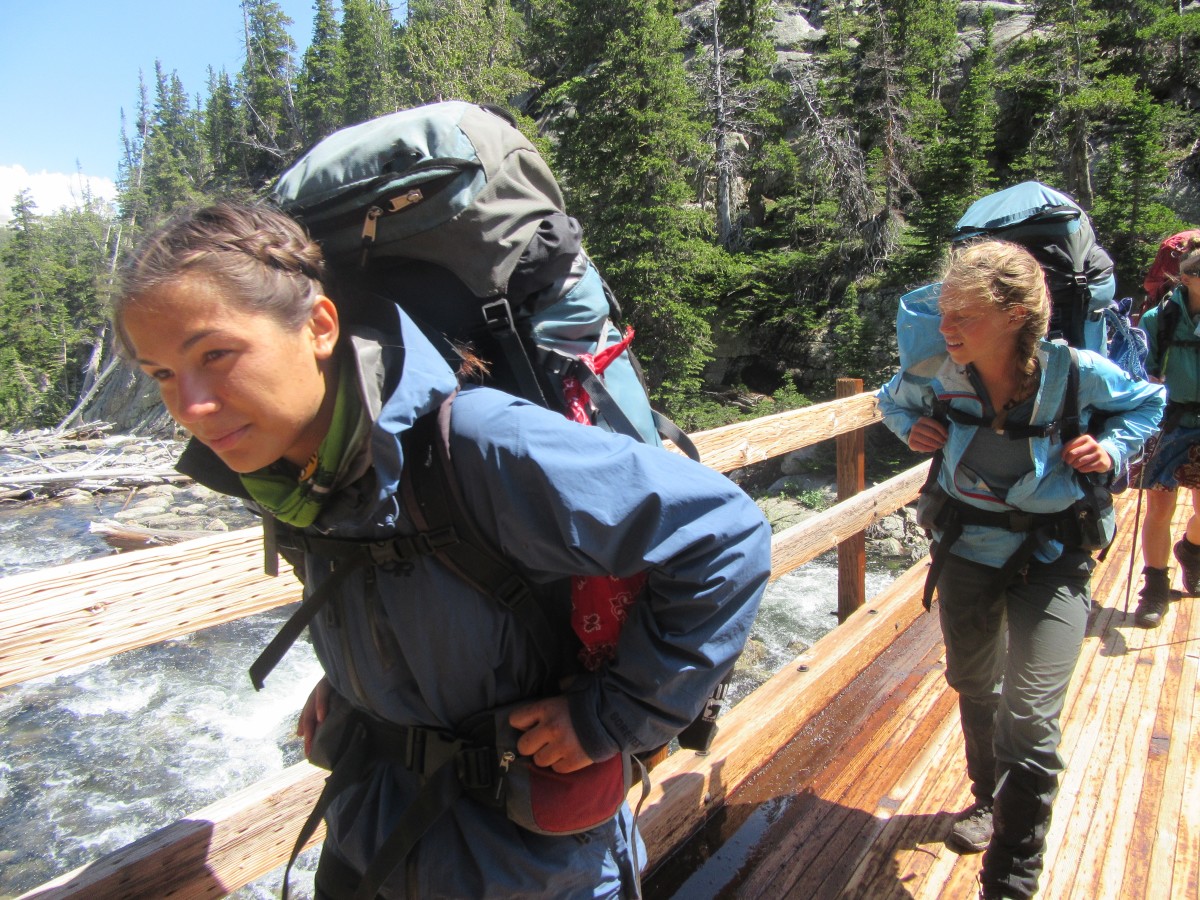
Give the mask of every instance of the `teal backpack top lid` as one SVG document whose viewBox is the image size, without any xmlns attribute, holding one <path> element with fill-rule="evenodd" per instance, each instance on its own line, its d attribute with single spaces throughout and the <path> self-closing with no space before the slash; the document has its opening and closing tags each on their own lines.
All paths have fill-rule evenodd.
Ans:
<svg viewBox="0 0 1200 900">
<path fill-rule="evenodd" d="M 1084 214 L 1081 208 L 1068 196 L 1036 181 L 1028 181 L 988 195 L 974 202 L 958 222 L 951 236 L 951 241 L 958 242 L 981 236 L 1001 236 L 999 232 L 1012 228 L 1021 228 L 1023 234 L 1037 229 L 1047 234 L 1068 234 L 1078 230 Z"/>
<path fill-rule="evenodd" d="M 328 260 L 335 266 L 358 265 L 393 256 L 422 260 L 451 268 L 478 297 L 504 294 L 517 263 L 543 219 L 564 209 L 563 198 L 554 177 L 534 147 L 510 121 L 490 109 L 458 100 L 404 110 L 337 131 L 314 146 L 280 177 L 270 192 L 270 200 L 303 222 L 322 244 Z"/>
</svg>

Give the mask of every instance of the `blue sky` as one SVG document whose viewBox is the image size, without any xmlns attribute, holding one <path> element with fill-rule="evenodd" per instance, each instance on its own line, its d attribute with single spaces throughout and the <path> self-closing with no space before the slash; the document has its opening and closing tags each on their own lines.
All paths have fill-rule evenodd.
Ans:
<svg viewBox="0 0 1200 900">
<path fill-rule="evenodd" d="M 90 178 L 101 194 L 116 176 L 120 152 L 121 109 L 130 121 L 135 111 L 140 70 L 152 91 L 155 61 L 160 60 L 167 71 L 177 71 L 185 90 L 192 96 L 206 92 L 208 66 L 235 72 L 243 59 L 241 6 L 238 0 L 0 0 L 0 195 L 0 221 L 7 218 L 14 193 L 29 185 L 42 213 L 68 202 L 72 187 L 78 189 L 77 169 Z M 301 54 L 309 40 L 314 13 L 312 0 L 277 0 L 292 21 L 291 32 Z"/>
</svg>

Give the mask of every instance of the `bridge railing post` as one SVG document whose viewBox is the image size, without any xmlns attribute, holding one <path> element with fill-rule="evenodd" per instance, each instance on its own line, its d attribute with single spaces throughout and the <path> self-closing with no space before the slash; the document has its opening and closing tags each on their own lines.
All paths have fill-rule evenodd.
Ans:
<svg viewBox="0 0 1200 900">
<path fill-rule="evenodd" d="M 866 560 L 865 553 L 865 531 L 860 531 L 838 543 L 838 622 L 843 622 L 855 610 L 864 605 L 866 596 L 865 589 Z M 860 429 L 838 436 L 836 440 L 837 480 L 837 497 L 839 504 L 865 489 L 865 429 Z M 840 400 L 863 392 L 863 380 L 856 378 L 838 378 L 836 384 L 836 397 Z"/>
</svg>

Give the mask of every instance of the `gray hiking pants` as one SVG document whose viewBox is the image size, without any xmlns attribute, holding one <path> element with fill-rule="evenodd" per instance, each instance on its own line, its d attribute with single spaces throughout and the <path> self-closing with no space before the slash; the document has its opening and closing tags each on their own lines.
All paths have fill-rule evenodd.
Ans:
<svg viewBox="0 0 1200 900">
<path fill-rule="evenodd" d="M 1061 737 L 1059 718 L 1086 630 L 1090 608 L 1089 578 L 1095 563 L 1087 552 L 1068 550 L 1054 563 L 1031 562 L 1026 576 L 1017 575 L 1000 596 L 985 596 L 983 588 L 991 584 L 997 570 L 950 555 L 938 581 L 939 612 L 947 658 L 946 682 L 958 693 L 969 776 L 977 799 L 992 799 L 994 835 L 984 858 L 982 878 L 986 893 L 1026 899 L 1034 894 L 1041 869 L 1046 835 L 1062 762 L 1057 750 Z"/>
</svg>

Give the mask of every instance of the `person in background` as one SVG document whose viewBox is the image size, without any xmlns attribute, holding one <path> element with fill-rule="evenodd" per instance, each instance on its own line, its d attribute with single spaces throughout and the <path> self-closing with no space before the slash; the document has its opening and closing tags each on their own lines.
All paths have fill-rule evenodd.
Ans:
<svg viewBox="0 0 1200 900">
<path fill-rule="evenodd" d="M 1155 428 L 1163 407 L 1162 388 L 1130 379 L 1123 370 L 1098 355 L 1044 340 L 1050 311 L 1045 279 L 1035 258 L 1018 245 L 990 240 L 967 245 L 953 256 L 941 283 L 901 300 L 902 360 L 913 328 L 939 329 L 942 340 L 925 345 L 941 349 L 923 367 L 905 366 L 877 394 L 886 425 L 914 450 L 936 454 L 919 509 L 919 521 L 932 531 L 934 543 L 927 604 L 936 583 L 948 683 L 957 692 L 973 805 L 956 819 L 947 843 L 963 852 L 985 851 L 980 876 L 981 898 L 1029 898 L 1036 892 L 1060 770 L 1060 715 L 1087 626 L 1090 603 L 1089 581 L 1097 538 L 1080 527 L 1071 506 L 1090 493 L 1086 476 L 1103 477 L 1135 453 Z M 1073 383 L 1081 433 L 1064 438 L 1058 429 Z M 920 325 L 906 320 L 918 300 L 926 304 Z M 1087 432 L 1090 421 L 1102 415 L 1105 422 L 1095 435 Z"/>
<path fill-rule="evenodd" d="M 1162 303 L 1144 312 L 1138 325 L 1148 334 L 1147 366 L 1152 378 L 1167 387 L 1167 407 L 1160 431 L 1148 442 L 1142 462 L 1131 469 L 1130 483 L 1145 490 L 1145 514 L 1141 531 L 1143 567 L 1143 583 L 1134 619 L 1142 628 L 1158 628 L 1167 609 L 1170 593 L 1169 561 L 1172 554 L 1180 566 L 1183 588 L 1191 596 L 1200 591 L 1200 372 L 1200 240 L 1193 241 L 1180 258 L 1178 282 Z M 1192 512 L 1182 536 L 1172 547 L 1171 527 L 1180 487 L 1191 491 Z"/>
<path fill-rule="evenodd" d="M 721 474 L 673 453 L 589 426 L 493 389 L 458 385 L 455 374 L 399 306 L 382 302 L 371 328 L 345 329 L 328 295 L 321 250 L 295 221 L 267 206 L 225 203 L 181 215 L 146 240 L 126 268 L 112 317 L 130 358 L 157 383 L 169 413 L 193 436 L 179 466 L 202 483 L 247 498 L 306 552 L 290 556 L 309 598 L 331 583 L 333 596 L 308 624 L 325 675 L 300 716 L 306 751 L 340 742 L 330 710 L 344 709 L 373 736 L 403 736 L 424 753 L 373 754 L 326 810 L 327 835 L 315 879 L 317 897 L 637 897 L 639 839 L 621 788 L 618 813 L 582 834 L 546 835 L 521 828 L 500 808 L 462 794 L 434 815 L 420 818 L 411 850 L 378 864 L 382 849 L 427 795 L 429 749 L 462 736 L 470 723 L 498 711 L 521 736 L 516 750 L 536 767 L 566 776 L 621 755 L 658 748 L 692 721 L 745 645 L 770 570 L 770 527 L 749 497 Z M 562 637 L 566 670 L 553 666 L 513 612 L 430 556 L 341 569 L 321 551 L 335 539 L 361 539 L 381 546 L 417 531 L 399 492 L 411 432 L 457 390 L 450 410 L 449 447 L 462 496 L 481 531 L 527 578 Z M 615 659 L 594 671 L 584 670 L 570 651 L 570 578 L 579 575 L 631 576 L 645 574 L 645 588 L 626 608 Z M 568 819 L 577 811 L 564 806 L 551 811 Z"/>
</svg>

